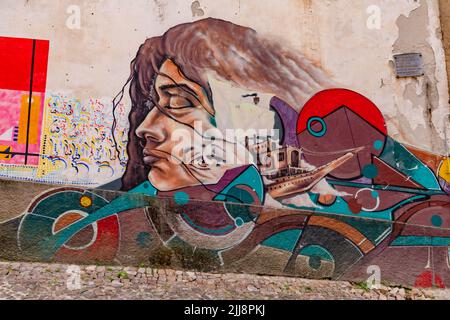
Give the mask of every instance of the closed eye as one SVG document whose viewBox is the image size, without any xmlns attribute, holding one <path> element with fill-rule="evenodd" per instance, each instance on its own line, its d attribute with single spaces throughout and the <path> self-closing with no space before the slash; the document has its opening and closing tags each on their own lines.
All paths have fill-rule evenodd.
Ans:
<svg viewBox="0 0 450 320">
<path fill-rule="evenodd" d="M 194 108 L 195 106 L 193 105 L 191 100 L 186 97 L 182 96 L 183 95 L 173 94 L 175 95 L 170 95 L 169 105 L 165 107 L 167 108 L 166 109 L 172 110 L 177 109 L 177 110 L 181 109 Z"/>
<path fill-rule="evenodd" d="M 165 86 L 160 87 L 169 98 L 168 105 L 165 106 L 166 109 L 171 110 L 179 110 L 183 109 L 194 108 L 195 106 L 192 101 L 198 101 L 197 97 L 191 90 L 187 90 L 184 86 L 178 85 L 169 85 Z"/>
</svg>

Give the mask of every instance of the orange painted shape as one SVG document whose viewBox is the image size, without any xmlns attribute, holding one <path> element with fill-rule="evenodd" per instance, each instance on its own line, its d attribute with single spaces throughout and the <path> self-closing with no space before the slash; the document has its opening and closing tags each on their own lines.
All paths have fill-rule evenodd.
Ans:
<svg viewBox="0 0 450 320">
<path fill-rule="evenodd" d="M 12 155 L 10 154 L 4 154 L 0 153 L 0 160 L 10 160 L 12 159 Z M 0 146 L 0 152 L 4 152 L 9 151 L 7 152 L 12 152 L 13 150 L 11 146 Z"/>
<path fill-rule="evenodd" d="M 54 226 L 53 232 L 56 233 L 65 228 L 78 221 L 83 218 L 84 218 L 80 213 L 74 212 L 69 212 L 58 218 Z"/>
<path fill-rule="evenodd" d="M 32 96 L 32 100 L 31 107 L 29 127 L 28 144 L 33 145 L 38 144 L 39 124 L 40 108 L 41 104 L 41 100 L 40 96 Z M 28 119 L 29 103 L 29 95 L 23 95 L 21 102 L 21 109 L 19 121 L 19 125 L 18 144 L 26 144 L 27 142 Z"/>
</svg>

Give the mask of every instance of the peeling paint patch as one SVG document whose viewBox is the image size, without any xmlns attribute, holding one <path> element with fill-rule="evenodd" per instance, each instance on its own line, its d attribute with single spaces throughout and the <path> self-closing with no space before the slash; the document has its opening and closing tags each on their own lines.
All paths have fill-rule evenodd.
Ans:
<svg viewBox="0 0 450 320">
<path fill-rule="evenodd" d="M 399 36 L 393 46 L 393 54 L 417 52 L 422 54 L 424 59 L 425 75 L 423 78 L 413 79 L 398 79 L 397 81 L 401 87 L 401 93 L 403 98 L 411 103 L 410 107 L 402 106 L 398 106 L 398 114 L 405 115 L 405 121 L 398 122 L 400 126 L 399 131 L 406 132 L 412 132 L 416 143 L 420 145 L 432 147 L 430 148 L 441 152 L 445 152 L 445 143 L 444 126 L 442 114 L 445 109 L 442 103 L 443 93 L 439 86 L 439 77 L 442 72 L 437 69 L 439 68 L 437 61 L 443 60 L 443 55 L 436 56 L 436 48 L 443 45 L 435 43 L 436 31 L 433 20 L 434 14 L 431 2 L 426 0 L 420 0 L 420 6 L 411 12 L 409 16 L 403 15 L 399 16 L 396 22 L 399 30 Z"/>
</svg>

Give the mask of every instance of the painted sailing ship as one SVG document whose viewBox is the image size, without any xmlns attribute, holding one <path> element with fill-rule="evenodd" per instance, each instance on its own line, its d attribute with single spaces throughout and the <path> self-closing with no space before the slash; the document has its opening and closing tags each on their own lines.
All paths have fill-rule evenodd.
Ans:
<svg viewBox="0 0 450 320">
<path fill-rule="evenodd" d="M 267 192 L 275 199 L 282 199 L 290 196 L 307 192 L 314 188 L 320 181 L 333 171 L 350 160 L 366 147 L 360 147 L 349 151 L 345 154 L 326 164 L 317 168 L 310 167 L 303 161 L 303 150 L 295 147 L 288 146 L 271 151 L 271 142 L 267 141 L 260 144 L 249 146 L 249 151 L 256 155 L 259 169 L 266 182 Z"/>
</svg>

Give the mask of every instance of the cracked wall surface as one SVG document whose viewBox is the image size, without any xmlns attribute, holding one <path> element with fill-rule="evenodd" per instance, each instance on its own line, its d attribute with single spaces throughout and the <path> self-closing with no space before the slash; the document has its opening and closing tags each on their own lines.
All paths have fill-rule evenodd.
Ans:
<svg viewBox="0 0 450 320">
<path fill-rule="evenodd" d="M 397 119 L 404 119 L 399 121 L 399 131 L 404 134 L 404 132 L 414 132 L 415 137 L 429 137 L 429 140 L 421 143 L 430 144 L 434 150 L 445 148 L 442 144 L 442 136 L 437 135 L 443 127 L 443 121 L 445 118 L 445 113 L 441 112 L 439 106 L 443 102 L 439 95 L 438 88 L 439 81 L 436 77 L 437 71 L 437 63 L 442 63 L 442 56 L 436 56 L 434 49 L 430 40 L 430 22 L 429 11 L 431 10 L 430 3 L 423 1 L 419 7 L 410 13 L 408 17 L 402 15 L 397 20 L 397 24 L 399 31 L 399 36 L 393 46 L 394 53 L 413 52 L 419 52 L 423 54 L 426 71 L 424 77 L 415 81 L 409 82 L 401 80 L 397 81 L 405 83 L 403 96 L 408 102 L 413 103 L 409 107 L 398 105 Z M 440 29 L 431 29 L 439 37 Z M 413 116 L 407 117 L 405 117 L 405 113 Z M 427 26 L 427 28 L 421 28 L 418 26 Z"/>
</svg>

